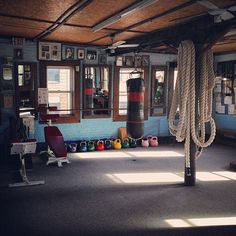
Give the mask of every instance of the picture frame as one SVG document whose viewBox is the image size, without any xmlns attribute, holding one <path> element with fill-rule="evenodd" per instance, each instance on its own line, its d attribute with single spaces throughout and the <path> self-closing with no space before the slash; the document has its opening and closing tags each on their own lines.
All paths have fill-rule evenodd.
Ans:
<svg viewBox="0 0 236 236">
<path fill-rule="evenodd" d="M 139 67 L 143 66 L 142 65 L 142 57 L 140 55 L 136 55 L 134 58 L 134 64 L 136 68 Z"/>
<path fill-rule="evenodd" d="M 3 67 L 3 80 L 12 80 L 13 78 L 13 74 L 12 67 Z"/>
<path fill-rule="evenodd" d="M 142 66 L 145 66 L 143 67 L 148 66 L 149 66 L 150 62 L 150 56 L 148 55 L 142 55 Z"/>
<path fill-rule="evenodd" d="M 65 59 L 68 60 L 73 60 L 74 58 L 74 48 L 72 47 L 66 47 L 65 50 Z"/>
<path fill-rule="evenodd" d="M 98 60 L 98 64 L 102 65 L 107 64 L 107 58 L 106 54 L 99 54 Z"/>
<path fill-rule="evenodd" d="M 116 59 L 116 66 L 123 66 L 123 60 L 124 60 L 123 56 L 117 56 Z"/>
<path fill-rule="evenodd" d="M 23 58 L 23 49 L 21 48 L 14 48 L 14 59 L 17 60 L 22 60 Z"/>
<path fill-rule="evenodd" d="M 134 66 L 134 60 L 133 56 L 125 56 L 125 66 Z"/>
<path fill-rule="evenodd" d="M 85 58 L 85 50 L 83 49 L 77 49 L 77 58 L 81 60 Z"/>
<path fill-rule="evenodd" d="M 14 104 L 14 102 L 13 95 L 4 95 L 3 98 L 3 106 L 5 109 L 9 109 L 13 108 Z"/>
<path fill-rule="evenodd" d="M 86 59 L 89 60 L 96 60 L 97 58 L 97 51 L 89 50 L 87 52 Z"/>
<path fill-rule="evenodd" d="M 42 42 L 39 42 L 38 45 L 38 58 L 39 60 L 56 61 L 61 61 L 61 43 Z"/>
</svg>

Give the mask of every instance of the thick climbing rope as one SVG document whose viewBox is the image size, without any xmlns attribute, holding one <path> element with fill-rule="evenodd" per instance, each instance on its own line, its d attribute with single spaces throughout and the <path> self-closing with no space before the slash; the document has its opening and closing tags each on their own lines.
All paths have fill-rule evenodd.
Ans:
<svg viewBox="0 0 236 236">
<path fill-rule="evenodd" d="M 177 63 L 178 72 L 175 89 L 173 94 L 169 117 L 169 128 L 172 135 L 176 136 L 176 140 L 179 142 L 185 141 L 185 163 L 186 167 L 190 168 L 190 142 L 191 138 L 197 146 L 203 148 L 208 146 L 213 142 L 216 131 L 215 123 L 212 117 L 212 94 L 214 86 L 214 82 L 215 78 L 213 68 L 213 55 L 211 50 L 204 52 L 201 59 L 200 74 L 200 85 L 197 91 L 196 89 L 195 72 L 195 49 L 192 41 L 187 40 L 180 43 L 178 50 Z M 206 126 L 209 122 L 211 130 L 209 139 L 205 141 L 206 133 Z M 176 119 L 177 112 L 179 118 Z M 195 116 L 197 110 L 198 112 L 197 116 Z M 195 94 L 199 94 L 198 98 Z"/>
</svg>

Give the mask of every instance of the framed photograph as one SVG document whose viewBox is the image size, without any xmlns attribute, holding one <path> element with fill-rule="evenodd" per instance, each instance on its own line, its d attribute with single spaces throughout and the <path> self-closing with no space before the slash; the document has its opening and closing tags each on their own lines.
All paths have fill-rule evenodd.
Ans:
<svg viewBox="0 0 236 236">
<path fill-rule="evenodd" d="M 116 66 L 123 66 L 123 56 L 117 56 L 116 59 Z"/>
<path fill-rule="evenodd" d="M 133 56 L 125 56 L 125 66 L 134 66 L 134 60 Z"/>
<path fill-rule="evenodd" d="M 134 57 L 134 63 L 135 67 L 141 67 L 142 65 L 142 57 L 138 55 Z"/>
<path fill-rule="evenodd" d="M 41 60 L 48 60 L 57 61 L 61 61 L 61 43 L 42 42 L 41 42 L 39 42 L 38 45 L 38 59 Z"/>
<path fill-rule="evenodd" d="M 12 72 L 12 68 L 10 67 L 3 67 L 3 80 L 12 80 L 13 78 Z"/>
<path fill-rule="evenodd" d="M 149 66 L 150 62 L 150 56 L 148 55 L 142 55 L 142 66 Z"/>
<path fill-rule="evenodd" d="M 87 60 L 96 60 L 97 58 L 97 52 L 96 51 L 88 50 L 87 53 L 87 58 L 86 56 Z"/>
<path fill-rule="evenodd" d="M 23 49 L 21 48 L 15 48 L 14 51 L 14 59 L 17 60 L 22 60 L 23 58 Z"/>
<path fill-rule="evenodd" d="M 102 65 L 107 64 L 107 58 L 106 54 L 99 54 L 98 63 Z"/>
<path fill-rule="evenodd" d="M 77 52 L 77 58 L 80 59 L 84 59 L 85 57 L 85 50 L 83 49 L 78 49 Z"/>
<path fill-rule="evenodd" d="M 65 59 L 74 59 L 74 48 L 70 47 L 66 47 L 65 50 Z"/>
</svg>

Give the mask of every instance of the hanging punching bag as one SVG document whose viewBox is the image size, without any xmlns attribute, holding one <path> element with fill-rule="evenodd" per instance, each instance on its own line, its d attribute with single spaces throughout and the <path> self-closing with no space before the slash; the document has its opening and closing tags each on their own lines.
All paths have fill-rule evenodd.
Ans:
<svg viewBox="0 0 236 236">
<path fill-rule="evenodd" d="M 143 137 L 144 131 L 144 93 L 145 89 L 144 85 L 144 81 L 141 77 L 141 73 L 137 73 L 139 74 L 131 75 L 131 77 L 127 82 L 127 132 L 130 137 L 134 139 L 138 139 Z"/>
<path fill-rule="evenodd" d="M 86 78 L 85 81 L 85 104 L 84 108 L 87 109 L 93 108 L 93 80 L 90 78 Z M 84 114 L 87 115 L 92 115 L 92 111 L 85 111 Z"/>
</svg>

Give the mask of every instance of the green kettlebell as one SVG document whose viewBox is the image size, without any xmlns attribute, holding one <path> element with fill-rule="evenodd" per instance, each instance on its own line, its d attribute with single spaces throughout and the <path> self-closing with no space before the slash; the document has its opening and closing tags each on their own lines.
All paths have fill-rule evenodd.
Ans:
<svg viewBox="0 0 236 236">
<path fill-rule="evenodd" d="M 122 144 L 122 148 L 129 148 L 130 144 L 129 146 L 129 140 L 127 138 L 123 140 Z"/>
</svg>

